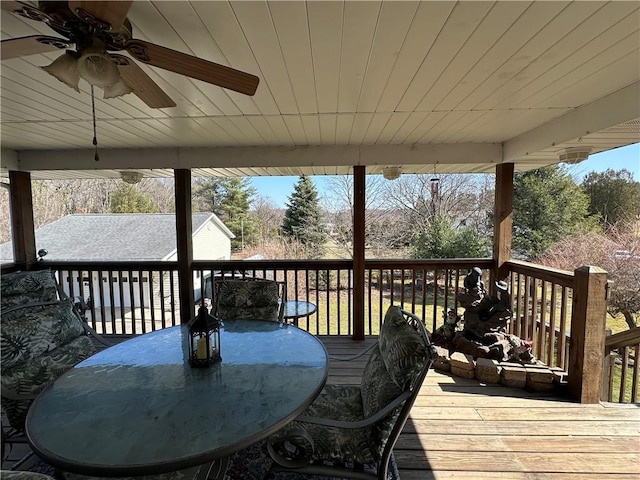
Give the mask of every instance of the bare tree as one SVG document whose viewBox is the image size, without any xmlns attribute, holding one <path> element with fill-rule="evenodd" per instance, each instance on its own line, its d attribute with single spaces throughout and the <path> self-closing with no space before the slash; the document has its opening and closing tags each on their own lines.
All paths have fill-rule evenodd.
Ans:
<svg viewBox="0 0 640 480">
<path fill-rule="evenodd" d="M 540 264 L 571 271 L 583 265 L 596 265 L 606 270 L 613 283 L 608 305 L 608 313 L 614 317 L 620 314 L 624 315 L 625 320 L 630 329 L 637 326 L 640 309 L 640 236 L 628 225 L 619 225 L 609 229 L 606 233 L 594 232 L 584 232 L 574 236 L 563 239 L 551 246 L 544 256 L 536 260 Z"/>
<path fill-rule="evenodd" d="M 252 203 L 252 208 L 249 214 L 249 220 L 253 223 L 257 233 L 256 237 L 257 241 L 256 247 L 260 249 L 272 244 L 272 240 L 278 237 L 278 233 L 279 227 L 282 223 L 284 216 L 284 210 L 277 207 L 269 198 L 258 196 Z"/>
<path fill-rule="evenodd" d="M 353 184 L 354 180 L 352 175 L 330 177 L 326 185 L 326 189 L 322 198 L 322 203 L 326 211 L 327 222 L 331 224 L 330 233 L 336 242 L 337 248 L 348 256 L 352 255 L 354 211 L 354 191 Z M 368 175 L 365 180 L 365 208 L 366 212 L 365 221 L 365 236 L 367 245 L 373 249 L 374 256 L 380 256 L 380 252 L 388 252 L 389 242 L 394 236 L 394 229 L 387 221 L 388 214 L 384 208 L 385 198 L 385 188 L 384 181 L 381 176 Z M 387 228 L 379 228 L 386 223 Z"/>
<path fill-rule="evenodd" d="M 174 182 L 173 178 L 144 178 L 137 186 L 141 192 L 153 199 L 156 204 L 158 211 L 162 213 L 170 213 L 175 211 L 175 199 Z"/>
<path fill-rule="evenodd" d="M 475 226 L 479 232 L 487 232 L 487 210 L 493 206 L 492 191 L 486 175 L 444 174 L 436 177 L 429 175 L 421 174 L 417 175 L 404 175 L 387 187 L 386 192 L 386 204 L 391 208 L 396 210 L 402 217 L 405 230 L 413 235 L 427 232 L 431 227 L 434 220 L 440 216 L 450 218 L 455 226 Z M 437 182 L 432 179 L 437 178 Z"/>
</svg>

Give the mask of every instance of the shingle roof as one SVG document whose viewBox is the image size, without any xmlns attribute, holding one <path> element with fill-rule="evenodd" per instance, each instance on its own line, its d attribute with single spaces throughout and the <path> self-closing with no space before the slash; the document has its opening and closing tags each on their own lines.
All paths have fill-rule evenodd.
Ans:
<svg viewBox="0 0 640 480">
<path fill-rule="evenodd" d="M 164 260 L 176 250 L 176 222 L 174 214 L 80 214 L 66 216 L 36 230 L 36 251 L 43 248 L 49 251 L 45 260 L 88 261 L 140 260 L 157 261 Z M 194 213 L 192 219 L 193 235 L 210 220 L 229 236 L 234 236 L 213 213 Z M 11 243 L 0 245 L 0 257 L 4 260 L 12 258 Z"/>
</svg>

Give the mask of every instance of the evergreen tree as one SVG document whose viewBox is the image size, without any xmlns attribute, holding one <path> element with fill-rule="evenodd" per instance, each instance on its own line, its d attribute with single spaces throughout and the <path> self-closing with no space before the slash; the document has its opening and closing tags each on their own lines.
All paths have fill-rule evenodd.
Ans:
<svg viewBox="0 0 640 480">
<path fill-rule="evenodd" d="M 513 219 L 513 242 L 514 250 L 530 259 L 534 259 L 541 255 L 555 242 L 588 227 L 588 198 L 582 189 L 576 185 L 570 175 L 559 164 L 515 175 L 514 184 Z"/>
<path fill-rule="evenodd" d="M 232 247 L 237 249 L 242 247 L 255 241 L 256 230 L 249 218 L 249 212 L 252 200 L 256 191 L 251 185 L 249 178 L 229 177 L 227 178 L 209 178 L 199 180 L 196 185 L 195 194 L 203 203 L 204 209 L 215 213 L 220 219 L 235 236 L 231 243 Z"/>
<path fill-rule="evenodd" d="M 417 237 L 412 246 L 412 254 L 413 258 L 469 258 L 484 257 L 488 255 L 488 251 L 487 240 L 481 236 L 471 227 L 454 227 L 452 220 L 446 216 L 438 215 L 433 220 L 427 230 L 417 235 Z"/>
<path fill-rule="evenodd" d="M 289 199 L 282 226 L 282 232 L 284 236 L 298 241 L 299 243 L 307 248 L 309 252 L 313 252 L 313 257 L 318 258 L 323 254 L 324 249 L 324 245 L 327 239 L 327 235 L 321 221 L 321 213 L 318 194 L 317 190 L 314 184 L 307 176 L 303 175 L 299 179 Z"/>
<path fill-rule="evenodd" d="M 604 173 L 592 172 L 587 175 L 581 186 L 589 197 L 589 212 L 599 217 L 601 224 L 605 228 L 622 222 L 626 223 L 632 221 L 640 212 L 640 182 L 634 181 L 631 172 L 625 169 L 618 171 L 607 169 Z"/>
<path fill-rule="evenodd" d="M 109 196 L 109 213 L 158 213 L 158 209 L 153 199 L 146 195 L 130 184 L 124 184 Z"/>
</svg>

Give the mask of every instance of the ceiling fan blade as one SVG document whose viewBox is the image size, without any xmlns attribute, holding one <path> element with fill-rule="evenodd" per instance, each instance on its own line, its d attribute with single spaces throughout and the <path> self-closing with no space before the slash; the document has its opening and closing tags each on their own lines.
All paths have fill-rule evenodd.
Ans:
<svg viewBox="0 0 640 480">
<path fill-rule="evenodd" d="M 129 0 L 119 0 L 115 1 L 68 1 L 69 7 L 75 14 L 84 19 L 83 11 L 87 13 L 94 19 L 108 24 L 111 28 L 105 27 L 106 31 L 118 31 L 125 20 L 133 2 Z"/>
<path fill-rule="evenodd" d="M 134 58 L 142 62 L 180 74 L 248 95 L 254 95 L 260 79 L 253 75 L 164 47 L 137 39 L 132 39 L 126 43 L 125 48 Z"/>
<path fill-rule="evenodd" d="M 111 54 L 110 56 L 116 62 L 121 78 L 145 104 L 151 108 L 159 108 L 176 107 L 175 103 L 137 64 L 132 60 L 125 56 L 117 54 Z"/>
<path fill-rule="evenodd" d="M 2 60 L 42 53 L 45 53 L 62 49 L 70 48 L 72 44 L 63 39 L 41 35 L 31 36 L 2 40 L 0 44 L 0 58 Z"/>
<path fill-rule="evenodd" d="M 25 6 L 22 2 L 10 0 L 2 0 L 0 3 L 2 10 L 8 11 L 14 13 L 20 11 Z"/>
</svg>

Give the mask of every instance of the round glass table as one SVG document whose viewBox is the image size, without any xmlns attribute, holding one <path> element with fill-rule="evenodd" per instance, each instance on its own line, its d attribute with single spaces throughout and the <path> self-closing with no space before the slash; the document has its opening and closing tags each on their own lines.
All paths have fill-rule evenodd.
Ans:
<svg viewBox="0 0 640 480">
<path fill-rule="evenodd" d="M 297 300 L 290 300 L 285 302 L 284 309 L 283 318 L 286 320 L 293 320 L 294 325 L 298 325 L 298 319 L 303 317 L 307 317 L 315 313 L 317 309 L 316 305 L 310 302 Z"/>
<path fill-rule="evenodd" d="M 187 326 L 172 327 L 136 337 L 109 348 L 80 363 L 49 386 L 35 401 L 29 411 L 26 424 L 27 437 L 35 453 L 50 464 L 65 471 L 94 476 L 131 476 L 159 474 L 204 464 L 223 458 L 279 430 L 306 409 L 324 386 L 328 371 L 328 357 L 323 344 L 316 338 L 292 325 L 263 321 L 227 320 L 221 330 L 221 361 L 208 368 L 200 369 L 188 366 Z"/>
</svg>

